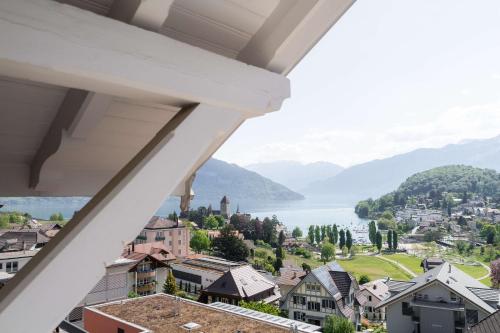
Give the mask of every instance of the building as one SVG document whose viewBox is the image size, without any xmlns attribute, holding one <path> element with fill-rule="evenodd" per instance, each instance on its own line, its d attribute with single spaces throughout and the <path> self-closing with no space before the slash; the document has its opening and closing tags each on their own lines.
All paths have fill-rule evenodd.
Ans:
<svg viewBox="0 0 500 333">
<path fill-rule="evenodd" d="M 317 325 L 322 326 L 327 315 L 334 314 L 348 318 L 358 326 L 360 322 L 360 313 L 361 309 L 356 305 L 356 298 L 359 288 L 356 279 L 350 274 L 346 272 L 335 262 L 330 263 L 319 267 L 313 270 L 309 273 L 288 293 L 282 306 L 282 309 L 288 310 L 289 318 Z"/>
<path fill-rule="evenodd" d="M 288 294 L 301 280 L 307 273 L 300 268 L 296 267 L 289 268 L 287 267 L 281 267 L 280 270 L 280 276 L 275 280 L 280 290 L 282 297 L 282 302 L 284 302 Z"/>
<path fill-rule="evenodd" d="M 110 262 L 120 255 L 124 244 L 133 241 L 168 196 L 180 196 L 183 209 L 190 200 L 193 174 L 246 120 L 279 110 L 290 94 L 288 74 L 353 4 L 353 0 L 285 1 L 215 1 L 209 5 L 204 1 L 30 0 L 2 0 L 0 6 L 0 75 L 2 122 L 2 142 L 0 156 L 10 156 L 0 160 L 0 196 L 87 196 L 91 198 L 52 242 L 0 291 L 0 326 L 4 332 L 50 332 L 102 277 L 106 269 L 104 263 Z"/>
<path fill-rule="evenodd" d="M 126 256 L 133 252 L 145 254 L 150 255 L 154 258 L 158 260 L 167 264 L 176 260 L 176 256 L 171 253 L 166 247 L 162 241 L 157 242 L 137 244 L 133 242 L 126 247 L 123 252 L 122 256 Z"/>
<path fill-rule="evenodd" d="M 218 257 L 202 256 L 204 257 L 191 258 L 171 263 L 170 266 L 177 283 L 179 290 L 183 290 L 192 294 L 199 294 L 201 290 L 205 289 L 210 286 L 213 282 L 217 280 L 225 273 L 231 269 L 234 269 L 243 265 L 242 263 L 233 262 Z"/>
<path fill-rule="evenodd" d="M 466 332 L 467 328 L 477 323 L 496 311 L 499 304 L 499 290 L 489 288 L 450 264 L 444 263 L 409 281 L 396 281 L 390 280 L 386 282 L 392 296 L 382 302 L 377 307 L 386 307 L 387 328 L 389 333 L 421 332 L 430 333 L 457 333 Z"/>
<path fill-rule="evenodd" d="M 37 254 L 39 250 L 30 250 L 26 251 L 20 251 L 0 252 L 0 272 L 8 273 L 13 275 L 19 271 L 33 256 Z"/>
<path fill-rule="evenodd" d="M 125 255 L 115 260 L 110 264 L 106 266 L 106 273 L 100 280 L 67 316 L 67 320 L 71 322 L 82 320 L 83 312 L 83 308 L 86 306 L 127 299 L 130 293 L 134 293 L 141 296 L 157 294 L 163 292 L 163 285 L 166 279 L 168 271 L 167 265 L 163 262 L 158 260 L 151 255 L 135 252 L 130 252 Z"/>
<path fill-rule="evenodd" d="M 420 266 L 423 268 L 424 272 L 426 272 L 432 269 L 441 265 L 445 262 L 444 259 L 436 257 L 429 257 L 431 258 L 427 258 L 423 259 Z"/>
<path fill-rule="evenodd" d="M 497 310 L 497 311 L 483 319 L 475 325 L 470 328 L 468 332 L 473 333 L 498 333 L 500 329 L 500 310 Z"/>
<path fill-rule="evenodd" d="M 183 224 L 178 222 L 180 220 L 175 221 L 159 216 L 153 216 L 141 232 L 136 238 L 135 243 L 140 244 L 149 243 L 162 242 L 168 252 L 177 257 L 185 257 L 189 255 L 190 251 L 189 245 L 190 237 L 190 229 Z"/>
<path fill-rule="evenodd" d="M 221 215 L 227 219 L 231 217 L 230 202 L 228 197 L 226 196 L 225 196 L 221 199 L 220 206 L 220 215 Z"/>
<path fill-rule="evenodd" d="M 292 326 L 296 333 L 310 333 L 319 331 L 320 327 L 290 320 L 275 316 L 222 303 L 215 303 L 208 305 L 163 294 L 117 302 L 113 302 L 85 308 L 84 319 L 84 329 L 90 333 L 114 332 L 123 333 L 145 333 L 149 332 L 162 333 L 179 333 L 192 332 L 217 333 L 221 332 L 262 333 L 289 333 Z"/>
<path fill-rule="evenodd" d="M 39 249 L 45 245 L 51 239 L 40 229 L 23 229 L 21 230 L 8 230 L 0 235 L 0 252 L 20 251 L 27 250 L 32 250 Z"/>
<path fill-rule="evenodd" d="M 261 301 L 265 303 L 275 303 L 280 299 L 281 295 L 276 284 L 258 272 L 249 265 L 245 265 L 234 268 L 231 268 L 209 286 L 201 291 L 200 301 L 206 303 L 220 302 L 229 304 L 238 305 L 240 301 Z"/>
<path fill-rule="evenodd" d="M 378 308 L 379 304 L 390 296 L 387 284 L 384 283 L 384 280 L 377 280 L 371 281 L 360 286 L 359 294 L 363 296 L 366 300 L 364 307 L 364 317 L 371 321 L 386 321 L 385 308 Z"/>
</svg>

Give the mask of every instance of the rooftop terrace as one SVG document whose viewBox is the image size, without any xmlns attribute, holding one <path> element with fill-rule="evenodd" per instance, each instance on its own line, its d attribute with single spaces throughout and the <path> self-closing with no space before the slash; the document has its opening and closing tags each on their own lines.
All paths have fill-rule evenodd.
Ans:
<svg viewBox="0 0 500 333">
<path fill-rule="evenodd" d="M 191 323 L 199 324 L 191 332 L 216 333 L 233 333 L 237 331 L 244 333 L 285 333 L 290 331 L 290 324 L 297 324 L 299 332 L 312 332 L 317 331 L 319 327 L 279 317 L 267 315 L 253 311 L 245 311 L 240 313 L 234 309 L 242 309 L 234 306 L 227 310 L 224 306 L 211 306 L 183 299 L 179 299 L 163 294 L 138 298 L 119 302 L 115 302 L 87 308 L 87 311 L 91 311 L 114 317 L 114 319 L 140 326 L 146 331 L 150 330 L 156 333 L 186 333 L 185 325 Z M 93 333 L 85 323 L 86 329 Z"/>
</svg>

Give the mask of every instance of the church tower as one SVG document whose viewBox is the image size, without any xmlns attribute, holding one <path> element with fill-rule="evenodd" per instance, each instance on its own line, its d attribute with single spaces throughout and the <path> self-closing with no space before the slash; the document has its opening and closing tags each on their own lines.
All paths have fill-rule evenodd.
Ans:
<svg viewBox="0 0 500 333">
<path fill-rule="evenodd" d="M 230 206 L 230 202 L 227 196 L 224 196 L 221 201 L 220 204 L 220 213 L 223 217 L 228 218 L 232 217 L 231 216 Z"/>
</svg>

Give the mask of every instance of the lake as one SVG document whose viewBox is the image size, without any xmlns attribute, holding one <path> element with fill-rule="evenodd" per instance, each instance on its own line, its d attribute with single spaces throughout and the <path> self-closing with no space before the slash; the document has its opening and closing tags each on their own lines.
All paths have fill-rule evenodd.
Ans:
<svg viewBox="0 0 500 333">
<path fill-rule="evenodd" d="M 241 212 L 246 212 L 261 219 L 275 215 L 290 231 L 297 226 L 301 228 L 305 236 L 309 225 L 320 225 L 335 224 L 351 230 L 355 239 L 361 237 L 366 240 L 367 234 L 361 230 L 367 227 L 368 220 L 358 218 L 352 206 L 344 204 L 336 204 L 326 200 L 316 199 L 308 199 L 297 201 L 263 202 L 247 201 L 241 201 L 237 203 L 231 203 L 231 210 L 235 212 L 238 205 Z M 48 219 L 51 214 L 61 212 L 65 218 L 71 218 L 75 211 L 79 210 L 88 202 L 88 198 L 54 198 L 49 200 L 45 198 L 36 198 L 19 201 L 14 198 L 9 198 L 2 201 L 6 206 L 1 210 L 27 212 L 36 218 Z M 158 210 L 157 215 L 165 216 L 174 211 L 178 212 L 179 198 L 170 198 Z M 194 200 L 191 206 L 197 207 L 204 204 Z"/>
</svg>

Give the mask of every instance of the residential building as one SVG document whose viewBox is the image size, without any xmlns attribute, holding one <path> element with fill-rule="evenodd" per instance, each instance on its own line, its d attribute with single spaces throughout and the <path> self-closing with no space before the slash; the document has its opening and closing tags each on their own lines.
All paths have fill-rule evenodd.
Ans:
<svg viewBox="0 0 500 333">
<path fill-rule="evenodd" d="M 51 239 L 40 229 L 23 229 L 19 230 L 8 230 L 4 232 L 0 235 L 0 252 L 21 251 L 28 250 L 32 250 L 39 249 L 45 245 Z"/>
<path fill-rule="evenodd" d="M 299 322 L 223 303 L 204 304 L 164 294 L 143 297 L 93 306 L 85 308 L 83 328 L 90 333 L 114 332 L 123 333 L 178 333 L 193 332 L 216 333 L 224 332 L 281 333 L 289 333 L 291 327 L 298 333 L 310 333 L 320 331 L 320 327 Z"/>
<path fill-rule="evenodd" d="M 163 286 L 167 276 L 168 270 L 167 265 L 163 262 L 158 260 L 151 255 L 137 252 L 131 252 L 115 260 L 110 264 L 106 266 L 106 273 L 92 289 L 67 316 L 68 321 L 72 322 L 82 320 L 83 310 L 84 306 L 99 304 L 112 301 L 128 299 L 128 294 L 132 292 L 141 296 L 157 294 L 163 292 Z"/>
<path fill-rule="evenodd" d="M 47 247 L 0 291 L 0 326 L 4 332 L 50 332 L 99 280 L 105 272 L 104 264 L 120 255 L 123 245 L 136 237 L 168 196 L 180 196 L 183 211 L 188 205 L 194 173 L 246 120 L 279 110 L 290 94 L 290 81 L 287 75 L 353 4 L 354 0 L 310 1 L 210 1 L 133 1 L 103 0 L 2 0 L 0 6 L 0 76 L 2 120 L 0 124 L 3 135 L 0 156 L 10 156 L 0 160 L 0 196 L 91 196 L 87 205 L 77 212 L 53 244 Z"/>
<path fill-rule="evenodd" d="M 178 221 L 180 220 L 175 221 L 159 216 L 153 216 L 141 232 L 136 238 L 135 243 L 140 244 L 148 243 L 163 242 L 167 251 L 177 257 L 185 257 L 189 255 L 190 251 L 189 245 L 190 237 L 190 229 L 183 224 Z"/>
<path fill-rule="evenodd" d="M 387 328 L 389 333 L 459 333 L 466 332 L 468 327 L 472 326 L 496 311 L 499 304 L 499 290 L 488 288 L 484 285 L 449 263 L 444 263 L 409 281 L 400 281 L 388 280 L 387 283 L 391 297 L 382 302 L 377 307 L 386 307 Z"/>
<path fill-rule="evenodd" d="M 171 253 L 165 246 L 164 242 L 160 241 L 159 242 L 136 244 L 133 242 L 128 245 L 124 250 L 122 256 L 131 255 L 129 254 L 133 252 L 140 253 L 150 255 L 154 258 L 162 262 L 167 263 L 172 262 L 176 260 L 176 256 Z"/>
<path fill-rule="evenodd" d="M 232 268 L 226 272 L 209 286 L 201 291 L 200 301 L 206 303 L 220 302 L 229 304 L 238 305 L 240 301 L 261 301 L 265 303 L 276 303 L 280 299 L 281 295 L 276 284 L 258 272 L 249 265 L 243 265 L 243 266 Z"/>
<path fill-rule="evenodd" d="M 282 301 L 284 302 L 288 294 L 301 280 L 307 273 L 300 268 L 291 268 L 282 267 L 280 270 L 280 276 L 275 280 L 280 290 L 282 297 Z"/>
<path fill-rule="evenodd" d="M 391 296 L 390 295 L 387 284 L 386 285 L 382 279 L 371 281 L 360 286 L 359 294 L 365 297 L 366 301 L 364 305 L 364 317 L 371 321 L 386 321 L 385 308 L 383 307 L 378 309 L 378 305 L 384 300 Z"/>
<path fill-rule="evenodd" d="M 13 275 L 17 273 L 33 256 L 37 254 L 39 250 L 20 251 L 0 252 L 0 272 L 5 272 Z"/>
<path fill-rule="evenodd" d="M 282 309 L 288 310 L 289 318 L 317 325 L 322 326 L 325 318 L 329 315 L 334 314 L 348 318 L 356 324 L 359 329 L 360 317 L 362 310 L 356 303 L 364 303 L 356 300 L 359 289 L 356 279 L 351 274 L 346 272 L 334 261 L 323 266 L 318 267 L 309 273 L 288 293 L 282 306 Z"/>
<path fill-rule="evenodd" d="M 221 230 L 207 230 L 207 235 L 208 237 L 211 241 L 216 238 L 220 237 L 221 233 Z M 244 235 L 237 230 L 232 230 L 231 233 L 236 237 L 242 240 L 244 240 Z"/>
<path fill-rule="evenodd" d="M 174 262 L 170 264 L 171 269 L 179 289 L 192 294 L 199 294 L 201 290 L 205 289 L 222 276 L 226 272 L 241 266 L 245 264 L 229 261 L 221 258 L 208 256 L 204 256 L 202 257 L 190 258 L 180 261 Z"/>
<path fill-rule="evenodd" d="M 490 315 L 486 317 L 470 328 L 468 332 L 471 333 L 498 333 L 500 330 L 500 310 L 497 310 L 497 311 Z"/>
<path fill-rule="evenodd" d="M 432 269 L 441 265 L 445 262 L 444 259 L 437 257 L 431 257 L 423 259 L 420 266 L 423 268 L 424 272 L 426 272 Z"/>
</svg>

